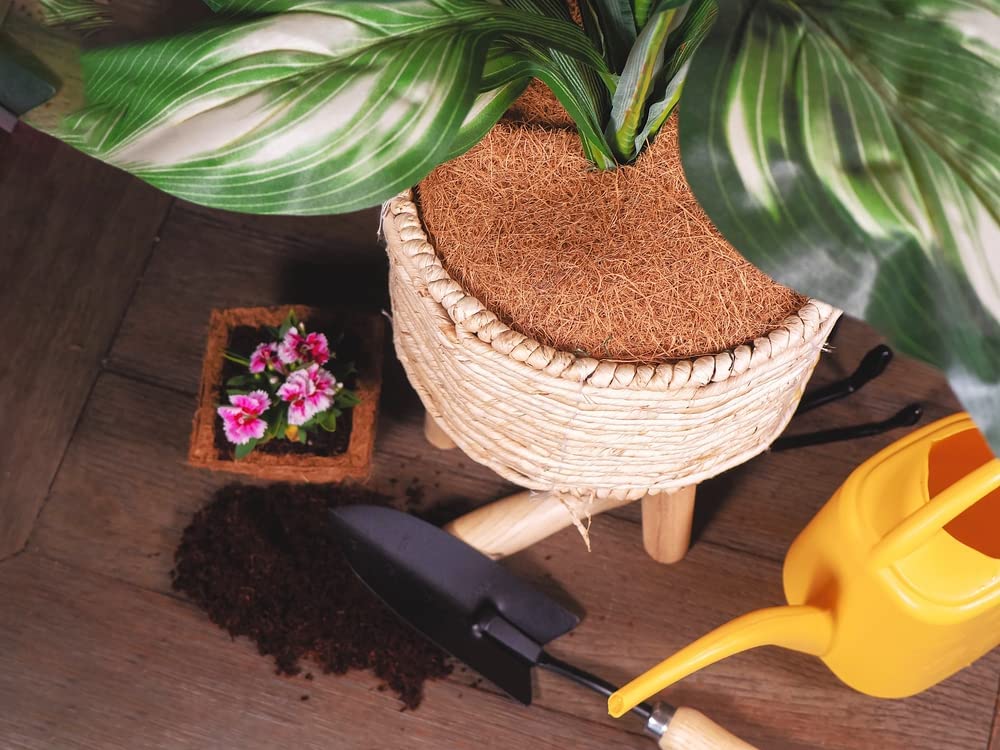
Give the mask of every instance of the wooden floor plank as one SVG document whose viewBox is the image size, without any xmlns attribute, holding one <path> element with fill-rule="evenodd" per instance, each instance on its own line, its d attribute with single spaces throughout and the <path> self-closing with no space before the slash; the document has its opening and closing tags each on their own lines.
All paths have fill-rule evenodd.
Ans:
<svg viewBox="0 0 1000 750">
<path fill-rule="evenodd" d="M 171 201 L 167 197 L 138 181 L 22 125 L 12 134 L 0 134 L 0 277 L 2 281 L 4 353 L 0 371 L 0 413 L 4 414 L 6 439 L 0 440 L 0 560 L 20 549 L 29 534 L 104 355 L 108 349 Z"/>
<path fill-rule="evenodd" d="M 996 706 L 993 722 L 993 726 L 991 739 L 988 750 L 1000 750 L 1000 677 L 998 677 L 998 690 Z"/>
<path fill-rule="evenodd" d="M 183 394 L 109 374 L 101 377 L 32 540 L 32 551 L 158 592 L 167 592 L 172 552 L 189 517 L 226 478 L 182 466 L 192 401 Z M 595 552 L 588 554 L 575 530 L 568 530 L 519 555 L 510 563 L 513 569 L 586 613 L 581 627 L 552 646 L 555 653 L 621 682 L 713 627 L 741 612 L 781 602 L 779 564 L 710 544 L 698 545 L 683 563 L 666 568 L 653 562 L 642 552 L 637 525 L 621 518 L 596 518 L 592 532 Z M 986 745 L 993 710 L 999 652 L 932 691 L 908 701 L 884 703 L 847 690 L 814 659 L 771 648 L 735 658 L 682 682 L 667 697 L 696 706 L 762 747 L 783 750 L 874 747 L 908 749 L 980 748 Z M 545 674 L 539 677 L 538 705 L 553 711 L 568 711 L 611 726 L 594 698 Z M 389 478 L 407 478 L 408 471 L 399 468 L 409 446 L 409 467 L 425 463 L 419 422 L 394 425 L 397 456 L 387 460 L 379 437 L 376 481 L 390 488 Z M 438 501 L 457 489 L 445 473 Z M 460 454 L 442 452 L 440 460 L 460 462 Z M 948 737 L 941 734 L 938 726 L 947 719 L 951 724 Z M 144 414 L 141 424 L 122 415 Z M 489 491 L 491 479 L 483 477 L 481 491 Z"/>
<path fill-rule="evenodd" d="M 387 261 L 376 243 L 377 214 L 369 211 L 344 217 L 291 218 L 287 217 L 260 217 L 214 212 L 179 203 L 165 229 L 111 353 L 109 367 L 188 392 L 196 391 L 210 310 L 216 307 L 296 303 L 322 305 L 342 304 L 377 310 L 387 305 L 386 274 Z M 292 234 L 292 227 L 301 227 L 300 233 Z"/>
<path fill-rule="evenodd" d="M 223 750 L 372 750 L 395 747 L 435 750 L 446 747 L 467 748 L 647 748 L 645 738 L 536 707 L 526 709 L 503 698 L 450 681 L 428 684 L 424 705 L 418 711 L 402 711 L 390 693 L 377 691 L 378 681 L 368 673 L 352 673 L 344 677 L 280 678 L 245 640 L 235 642 L 183 602 L 92 575 L 29 553 L 0 567 L 0 588 L 5 592 L 0 621 L 0 745 L 7 750 L 203 750 L 208 747 Z"/>
</svg>

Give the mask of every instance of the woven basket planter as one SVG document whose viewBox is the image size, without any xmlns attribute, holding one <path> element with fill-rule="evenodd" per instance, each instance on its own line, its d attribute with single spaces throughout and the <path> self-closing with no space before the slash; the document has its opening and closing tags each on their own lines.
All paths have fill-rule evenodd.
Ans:
<svg viewBox="0 0 1000 750">
<path fill-rule="evenodd" d="M 624 501 L 694 485 L 745 461 L 766 449 L 788 424 L 839 311 L 813 299 L 766 336 L 719 354 L 662 364 L 638 365 L 581 357 L 543 345 L 509 328 L 447 274 L 421 223 L 410 191 L 390 201 L 384 209 L 383 226 L 389 258 L 395 346 L 411 382 L 434 420 L 467 455 L 520 486 L 585 499 L 612 497 Z"/>
</svg>

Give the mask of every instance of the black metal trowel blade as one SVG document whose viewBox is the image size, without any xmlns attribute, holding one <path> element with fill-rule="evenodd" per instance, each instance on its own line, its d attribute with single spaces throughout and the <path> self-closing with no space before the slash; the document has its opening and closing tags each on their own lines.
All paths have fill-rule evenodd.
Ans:
<svg viewBox="0 0 1000 750">
<path fill-rule="evenodd" d="M 330 510 L 332 523 L 339 535 L 348 560 L 359 578 L 406 622 L 449 653 L 526 705 L 531 703 L 530 669 L 536 662 L 544 644 L 577 626 L 579 618 L 475 549 L 437 527 L 408 514 L 379 506 L 357 505 Z"/>
</svg>

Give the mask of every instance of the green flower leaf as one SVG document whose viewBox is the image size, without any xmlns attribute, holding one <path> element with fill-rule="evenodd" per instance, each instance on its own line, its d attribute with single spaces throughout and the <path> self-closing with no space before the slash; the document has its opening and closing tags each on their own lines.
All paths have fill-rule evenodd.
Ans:
<svg viewBox="0 0 1000 750">
<path fill-rule="evenodd" d="M 685 170 L 695 194 L 717 226 L 746 257 L 781 282 L 868 320 L 902 351 L 940 367 L 997 452 L 1000 448 L 1000 133 L 1000 53 L 994 32 L 1000 23 L 1000 4 L 989 0 L 721 0 L 719 18 L 691 65 L 682 108 L 681 141 Z"/>
<path fill-rule="evenodd" d="M 334 402 L 338 407 L 345 408 L 351 408 L 361 403 L 361 398 L 354 391 L 347 389 L 342 389 L 335 397 Z"/>
<path fill-rule="evenodd" d="M 251 439 L 246 443 L 234 446 L 234 455 L 236 460 L 241 460 L 251 453 L 257 445 L 259 441 L 255 439 Z"/>
</svg>

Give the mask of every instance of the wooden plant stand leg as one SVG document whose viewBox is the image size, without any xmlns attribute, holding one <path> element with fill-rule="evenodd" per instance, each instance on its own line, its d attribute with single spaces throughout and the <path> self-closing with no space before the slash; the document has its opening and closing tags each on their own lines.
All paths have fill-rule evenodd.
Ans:
<svg viewBox="0 0 1000 750">
<path fill-rule="evenodd" d="M 442 429 L 429 412 L 425 412 L 424 431 L 425 437 L 430 444 L 436 448 L 443 450 L 449 450 L 457 447 L 455 443 L 451 439 Z"/>
<path fill-rule="evenodd" d="M 644 547 L 649 555 L 655 560 L 662 563 L 674 563 L 683 559 L 690 545 L 692 523 L 696 490 L 696 485 L 691 485 L 668 494 L 648 495 L 642 498 L 642 526 Z"/>
<path fill-rule="evenodd" d="M 459 518 L 445 526 L 445 530 L 491 557 L 495 559 L 509 556 L 534 544 L 563 529 L 574 525 L 573 517 L 559 498 L 554 494 L 542 492 L 523 491 L 491 503 Z M 594 499 L 589 508 L 592 516 L 635 500 L 607 499 Z"/>
</svg>

